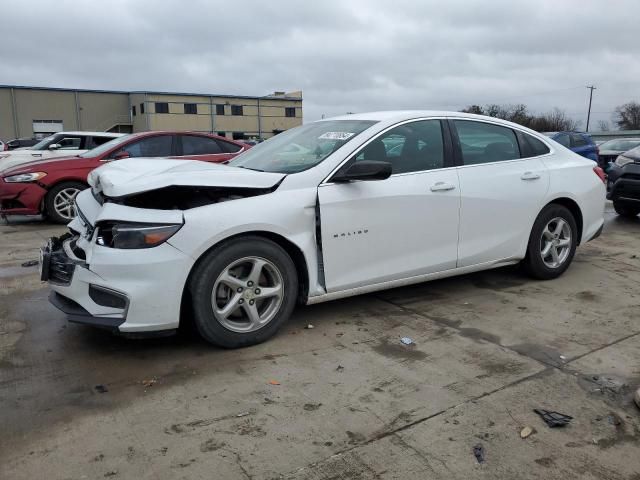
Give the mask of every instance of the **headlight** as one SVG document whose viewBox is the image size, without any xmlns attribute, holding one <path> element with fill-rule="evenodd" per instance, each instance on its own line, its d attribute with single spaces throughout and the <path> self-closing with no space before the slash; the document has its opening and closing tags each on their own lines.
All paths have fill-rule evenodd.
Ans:
<svg viewBox="0 0 640 480">
<path fill-rule="evenodd" d="M 153 224 L 131 223 L 106 222 L 98 225 L 97 244 L 103 246 L 121 249 L 138 249 L 154 247 L 163 243 L 178 231 L 182 226 L 182 224 Z"/>
<path fill-rule="evenodd" d="M 19 183 L 36 181 L 48 175 L 44 172 L 35 172 L 33 173 L 26 173 L 20 174 L 4 177 L 4 181 L 8 183 Z"/>
<path fill-rule="evenodd" d="M 615 163 L 617 166 L 622 167 L 627 164 L 632 163 L 635 161 L 631 159 L 622 155 L 621 155 L 616 158 Z"/>
</svg>

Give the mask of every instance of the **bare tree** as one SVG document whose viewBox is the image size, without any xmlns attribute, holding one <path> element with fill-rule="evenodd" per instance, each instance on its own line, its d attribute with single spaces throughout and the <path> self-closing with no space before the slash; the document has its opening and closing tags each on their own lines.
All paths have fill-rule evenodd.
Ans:
<svg viewBox="0 0 640 480">
<path fill-rule="evenodd" d="M 606 132 L 610 130 L 609 123 L 608 121 L 604 120 L 599 120 L 598 123 L 599 130 L 603 132 Z"/>
<path fill-rule="evenodd" d="M 488 104 L 483 106 L 475 105 L 471 105 L 461 111 L 462 112 L 479 114 L 511 121 L 538 131 L 566 131 L 577 130 L 581 122 L 579 122 L 567 116 L 564 110 L 556 108 L 550 112 L 540 115 L 535 115 L 530 113 L 526 105 L 522 104 L 511 104 L 507 105 L 493 104 Z"/>
<path fill-rule="evenodd" d="M 633 101 L 617 107 L 615 111 L 614 118 L 615 122 L 621 130 L 640 130 L 640 103 L 639 103 Z"/>
</svg>

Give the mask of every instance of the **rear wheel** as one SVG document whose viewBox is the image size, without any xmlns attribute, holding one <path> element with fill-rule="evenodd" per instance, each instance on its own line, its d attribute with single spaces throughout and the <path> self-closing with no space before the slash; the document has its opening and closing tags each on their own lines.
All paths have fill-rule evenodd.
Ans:
<svg viewBox="0 0 640 480">
<path fill-rule="evenodd" d="M 63 182 L 56 185 L 48 192 L 44 202 L 45 214 L 50 220 L 56 223 L 65 224 L 74 219 L 76 215 L 75 198 L 79 192 L 89 187 L 81 182 Z"/>
<path fill-rule="evenodd" d="M 537 279 L 552 279 L 561 275 L 569 266 L 575 253 L 578 233 L 575 218 L 567 208 L 561 205 L 551 204 L 544 208 L 535 221 L 531 232 L 526 255 L 523 265 L 528 274 Z"/>
<path fill-rule="evenodd" d="M 293 261 L 279 245 L 267 239 L 252 236 L 231 241 L 209 252 L 195 268 L 189 286 L 192 298 L 195 324 L 201 335 L 209 342 L 222 347 L 233 348 L 257 344 L 270 338 L 289 317 L 296 303 L 298 285 L 297 272 Z"/>
<path fill-rule="evenodd" d="M 626 204 L 619 202 L 614 202 L 613 205 L 615 210 L 618 215 L 629 218 L 633 218 L 640 214 L 640 207 Z"/>
</svg>

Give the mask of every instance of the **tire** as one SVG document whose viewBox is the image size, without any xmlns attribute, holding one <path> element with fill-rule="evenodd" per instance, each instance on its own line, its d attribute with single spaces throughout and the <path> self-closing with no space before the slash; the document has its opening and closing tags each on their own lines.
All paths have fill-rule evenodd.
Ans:
<svg viewBox="0 0 640 480">
<path fill-rule="evenodd" d="M 635 218 L 640 212 L 640 207 L 630 205 L 619 202 L 614 202 L 613 205 L 616 212 L 619 215 L 626 218 Z"/>
<path fill-rule="evenodd" d="M 80 182 L 63 182 L 54 186 L 46 195 L 44 205 L 44 215 L 54 223 L 63 224 L 68 224 L 76 215 L 74 203 L 75 197 L 79 192 L 89 187 L 85 184 Z"/>
<path fill-rule="evenodd" d="M 554 279 L 564 273 L 571 263 L 575 253 L 578 238 L 578 230 L 574 216 L 566 207 L 556 204 L 550 204 L 543 209 L 536 219 L 532 228 L 525 258 L 522 263 L 525 270 L 531 277 L 543 280 Z M 554 256 L 552 251 L 556 252 Z"/>
<path fill-rule="evenodd" d="M 194 322 L 201 336 L 210 343 L 225 348 L 236 348 L 258 344 L 272 337 L 290 316 L 295 306 L 298 294 L 298 277 L 294 263 L 285 250 L 271 240 L 255 236 L 247 236 L 227 242 L 205 254 L 192 273 L 188 287 L 191 294 Z M 278 283 L 281 287 L 280 294 L 274 293 L 278 291 Z M 249 313 L 253 312 L 253 322 Z"/>
</svg>

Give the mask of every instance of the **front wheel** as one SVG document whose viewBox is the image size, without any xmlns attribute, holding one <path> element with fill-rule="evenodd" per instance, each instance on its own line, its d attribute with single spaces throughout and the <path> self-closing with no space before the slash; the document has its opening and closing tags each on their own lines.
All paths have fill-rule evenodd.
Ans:
<svg viewBox="0 0 640 480">
<path fill-rule="evenodd" d="M 572 213 L 563 205 L 552 204 L 545 207 L 538 216 L 532 228 L 526 254 L 523 265 L 527 273 L 534 278 L 545 280 L 556 278 L 562 274 L 569 266 L 575 253 L 578 233 L 575 219 Z"/>
<path fill-rule="evenodd" d="M 264 238 L 252 236 L 230 241 L 208 252 L 195 269 L 188 284 L 192 298 L 195 324 L 200 334 L 210 343 L 227 348 L 243 347 L 263 342 L 272 336 L 289 317 L 294 309 L 298 292 L 298 280 L 295 265 L 287 253 L 277 243 Z"/>
<path fill-rule="evenodd" d="M 87 185 L 79 182 L 63 182 L 53 187 L 48 193 L 44 201 L 45 214 L 50 220 L 56 223 L 64 224 L 68 223 L 75 218 L 76 214 L 75 199 L 78 193 L 87 188 Z"/>
<path fill-rule="evenodd" d="M 613 205 L 615 210 L 617 214 L 623 217 L 629 218 L 633 218 L 637 216 L 640 212 L 640 207 L 635 206 L 631 206 L 620 202 L 614 202 Z"/>
</svg>

